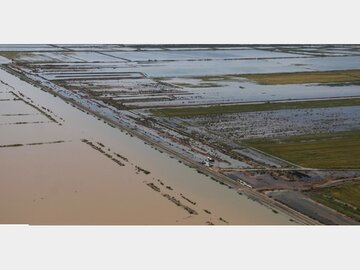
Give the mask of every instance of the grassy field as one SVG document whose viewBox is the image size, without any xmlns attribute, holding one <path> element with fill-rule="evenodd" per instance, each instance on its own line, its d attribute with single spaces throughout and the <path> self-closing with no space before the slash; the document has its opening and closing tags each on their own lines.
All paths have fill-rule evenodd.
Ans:
<svg viewBox="0 0 360 270">
<path fill-rule="evenodd" d="M 360 130 L 355 131 L 339 132 L 333 133 L 296 136 L 272 139 L 256 139 L 241 141 L 245 144 L 270 154 L 281 158 L 302 166 L 310 168 L 333 169 L 360 169 Z"/>
<path fill-rule="evenodd" d="M 324 188 L 314 191 L 308 192 L 308 195 L 313 199 L 348 216 L 360 221 L 360 181 L 355 181 L 353 182 L 348 182 L 337 186 Z"/>
<path fill-rule="evenodd" d="M 19 56 L 20 58 L 21 52 L 15 51 L 14 51 L 2 51 L 1 53 L 0 51 L 0 56 L 1 56 L 5 57 L 9 59 L 16 60 Z"/>
<path fill-rule="evenodd" d="M 200 80 L 205 82 L 218 81 L 225 81 L 238 80 L 241 76 L 236 74 L 234 75 L 219 75 L 201 76 L 196 76 L 192 77 L 192 78 Z"/>
<path fill-rule="evenodd" d="M 318 83 L 349 83 L 360 84 L 360 70 L 345 70 L 343 71 L 336 71 L 314 72 L 307 72 L 285 73 L 257 74 L 249 74 L 242 75 L 240 76 L 254 81 L 260 84 L 270 85 L 289 84 L 295 84 Z"/>
<path fill-rule="evenodd" d="M 356 106 L 360 105 L 360 98 L 354 98 L 352 99 L 338 99 L 309 101 L 293 102 L 283 102 L 271 103 L 271 102 L 259 104 L 227 105 L 220 105 L 201 107 L 192 107 L 174 108 L 154 109 L 150 110 L 153 114 L 157 116 L 172 117 L 186 117 L 208 115 L 245 112 L 264 111 L 290 109 L 315 108 L 335 107 L 344 106 Z"/>
</svg>

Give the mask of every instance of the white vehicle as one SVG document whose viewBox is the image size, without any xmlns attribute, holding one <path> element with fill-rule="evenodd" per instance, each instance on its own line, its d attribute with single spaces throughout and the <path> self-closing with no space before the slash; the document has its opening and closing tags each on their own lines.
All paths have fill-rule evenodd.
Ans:
<svg viewBox="0 0 360 270">
<path fill-rule="evenodd" d="M 212 159 L 214 158 L 208 157 L 205 159 L 209 162 L 214 162 L 216 160 Z"/>
<path fill-rule="evenodd" d="M 212 164 L 207 160 L 206 160 L 204 164 L 206 165 L 204 166 L 211 167 L 214 165 Z"/>
</svg>

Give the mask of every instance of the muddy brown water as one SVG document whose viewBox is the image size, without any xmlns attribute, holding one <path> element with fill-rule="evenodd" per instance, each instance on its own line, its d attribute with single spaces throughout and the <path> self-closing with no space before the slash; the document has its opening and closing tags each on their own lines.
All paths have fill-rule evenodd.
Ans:
<svg viewBox="0 0 360 270">
<path fill-rule="evenodd" d="M 0 145 L 22 144 L 22 146 L 0 147 L 0 223 L 5 224 L 144 224 L 205 224 L 209 222 L 216 224 L 227 224 L 219 219 L 224 219 L 230 224 L 291 224 L 290 217 L 280 213 L 276 214 L 269 209 L 226 187 L 221 185 L 163 153 L 159 152 L 136 137 L 132 137 L 116 128 L 111 127 L 102 121 L 73 107 L 62 100 L 31 85 L 0 69 L 0 79 L 16 89 L 12 90 L 4 84 L 0 84 L 0 92 L 19 92 L 32 99 L 36 106 L 46 106 L 55 115 L 64 119 L 61 126 L 55 122 L 20 125 L 0 125 Z M 7 106 L 0 103 L 1 114 L 40 113 L 23 102 L 16 101 Z M 101 150 L 115 158 L 115 152 L 128 159 L 127 161 L 117 158 L 126 165 L 121 166 L 100 152 L 80 140 L 85 138 L 95 144 L 99 141 L 103 146 Z M 150 175 L 137 171 L 135 165 L 150 172 Z M 150 182 L 160 188 L 160 192 L 149 187 Z M 183 206 L 192 208 L 197 214 L 190 214 Z M 169 195 L 176 200 L 171 201 L 163 195 Z M 194 205 L 182 197 L 190 198 Z M 23 116 L 24 121 L 32 116 Z M 49 142 L 64 141 L 59 143 Z"/>
</svg>

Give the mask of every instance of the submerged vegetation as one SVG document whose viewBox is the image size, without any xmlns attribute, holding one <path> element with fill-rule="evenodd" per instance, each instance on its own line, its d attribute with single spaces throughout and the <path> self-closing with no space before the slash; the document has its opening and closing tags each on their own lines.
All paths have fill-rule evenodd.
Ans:
<svg viewBox="0 0 360 270">
<path fill-rule="evenodd" d="M 12 91 L 10 91 L 10 93 L 17 97 L 17 98 L 33 108 L 38 111 L 49 119 L 49 120 L 54 122 L 60 125 L 63 125 L 57 121 L 54 117 L 52 117 L 49 113 L 53 114 L 53 112 L 52 111 L 48 109 L 43 106 L 41 106 L 41 109 L 33 104 L 33 102 L 30 98 L 26 98 L 29 100 L 25 100 L 26 97 L 21 93 L 19 91 L 19 95 Z M 48 112 L 45 112 L 46 111 Z"/>
<path fill-rule="evenodd" d="M 180 193 L 180 196 L 185 200 L 189 202 L 194 205 L 196 205 L 196 202 L 195 202 L 184 196 L 184 195 Z"/>
<path fill-rule="evenodd" d="M 148 171 L 138 166 L 135 166 L 135 167 L 137 171 L 137 172 L 141 172 L 140 171 L 147 175 L 150 174 L 150 171 Z"/>
<path fill-rule="evenodd" d="M 94 149 L 101 153 L 116 163 L 120 166 L 124 166 L 126 165 L 119 160 L 115 158 L 110 154 L 103 150 L 101 147 L 97 146 L 92 142 L 86 139 L 82 139 L 81 141 L 92 147 Z"/>
<path fill-rule="evenodd" d="M 62 140 L 57 140 L 59 141 L 45 142 L 28 143 L 26 144 L 14 144 L 4 145 L 0 145 L 0 148 L 14 147 L 27 146 L 43 145 L 48 144 L 56 144 L 66 142 Z"/>
<path fill-rule="evenodd" d="M 147 185 L 151 188 L 157 192 L 160 192 L 160 188 L 156 186 L 156 185 L 152 183 L 148 183 Z"/>
<path fill-rule="evenodd" d="M 170 194 L 162 194 L 162 196 L 166 198 L 178 206 L 182 208 L 188 212 L 190 214 L 194 215 L 198 215 L 198 213 L 193 209 L 183 204 L 178 200 L 174 197 L 169 195 Z"/>
<path fill-rule="evenodd" d="M 24 144 L 10 144 L 8 145 L 0 145 L 0 148 L 13 147 L 17 147 L 24 146 Z"/>
</svg>

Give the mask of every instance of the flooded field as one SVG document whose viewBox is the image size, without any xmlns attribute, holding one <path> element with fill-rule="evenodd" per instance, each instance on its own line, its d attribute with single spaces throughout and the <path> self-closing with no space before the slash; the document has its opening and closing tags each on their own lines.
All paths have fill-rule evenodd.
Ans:
<svg viewBox="0 0 360 270">
<path fill-rule="evenodd" d="M 286 224 L 291 223 L 286 215 L 275 214 L 269 209 L 239 194 L 235 190 L 222 186 L 205 176 L 171 158 L 167 154 L 158 152 L 140 140 L 110 126 L 102 121 L 71 106 L 59 98 L 49 94 L 1 70 L 0 75 L 5 84 L 0 85 L 2 94 L 12 97 L 11 91 L 25 99 L 30 98 L 34 104 L 44 104 L 59 118 L 63 119 L 62 126 L 55 122 L 21 124 L 9 126 L 0 125 L 1 134 L 0 145 L 0 158 L 2 166 L 1 181 L 0 223 L 51 224 L 226 224 Z M 1 105 L 1 119 L 3 124 L 8 115 L 15 115 L 32 121 L 48 119 L 34 108 L 19 100 L 8 106 Z"/>
<path fill-rule="evenodd" d="M 183 48 L 169 47 L 129 48 L 118 46 L 65 46 L 57 45 L 59 51 L 19 51 L 3 52 L 3 55 L 15 60 L 21 69 L 25 70 L 61 86 L 80 91 L 86 90 L 89 94 L 97 95 L 101 92 L 105 98 L 115 100 L 116 104 L 125 103 L 129 108 L 138 107 L 177 106 L 203 104 L 211 104 L 258 101 L 338 97 L 359 95 L 359 88 L 351 84 L 335 85 L 329 87 L 318 84 L 302 84 L 263 86 L 246 78 L 245 74 L 285 72 L 300 72 L 346 70 L 358 68 L 360 60 L 357 46 L 326 48 L 311 48 L 310 52 L 337 51 L 344 51 L 338 55 L 329 54 L 309 55 L 309 48 L 298 48 L 295 53 L 293 48 L 285 46 L 254 48 L 247 47 Z M 125 93 L 136 98 L 125 100 L 118 96 Z M 244 76 L 228 77 L 234 75 L 244 74 Z"/>
<path fill-rule="evenodd" d="M 225 135 L 228 139 L 238 140 L 250 138 L 263 138 L 281 136 L 286 136 L 317 133 L 324 133 L 332 131 L 343 131 L 355 129 L 360 129 L 360 106 L 349 106 L 345 107 L 325 108 L 306 109 L 265 111 L 253 112 L 236 113 L 212 116 L 204 117 L 196 117 L 182 118 L 181 120 L 195 127 L 201 127 L 212 133 Z"/>
<path fill-rule="evenodd" d="M 340 218 L 340 214 L 324 206 L 322 218 L 316 215 L 316 203 L 306 201 L 307 191 L 337 181 L 357 180 L 360 175 L 356 160 L 343 159 L 350 167 L 340 166 L 334 157 L 345 149 L 359 150 L 357 132 L 360 128 L 359 89 L 360 49 L 358 45 L 150 45 L 0 45 L 0 158 L 3 168 L 0 184 L 4 196 L 0 196 L 0 223 L 59 224 L 318 224 L 327 220 L 351 224 L 356 221 Z M 248 142 L 249 139 L 272 140 L 285 144 L 295 136 L 315 136 L 322 148 L 330 149 L 331 143 L 337 140 L 337 147 L 331 159 L 332 168 L 319 168 L 306 161 L 300 161 Z M 350 148 L 343 147 L 350 137 L 340 137 L 341 132 L 355 132 L 351 139 L 353 143 Z M 294 147 L 289 156 L 297 156 L 304 147 L 295 138 L 298 148 Z M 316 151 L 309 149 L 300 155 L 305 157 Z M 320 134 L 336 134 L 324 137 Z"/>
<path fill-rule="evenodd" d="M 183 51 L 185 50 L 175 51 L 176 50 L 168 51 L 157 51 L 123 52 L 117 52 L 107 53 L 110 55 L 118 57 L 132 61 L 170 61 L 199 60 L 232 59 L 261 58 L 276 58 L 297 57 L 298 55 L 291 54 L 287 53 L 277 52 L 272 52 L 261 50 L 252 49 L 232 50 L 231 48 L 227 50 L 191 50 Z"/>
</svg>

